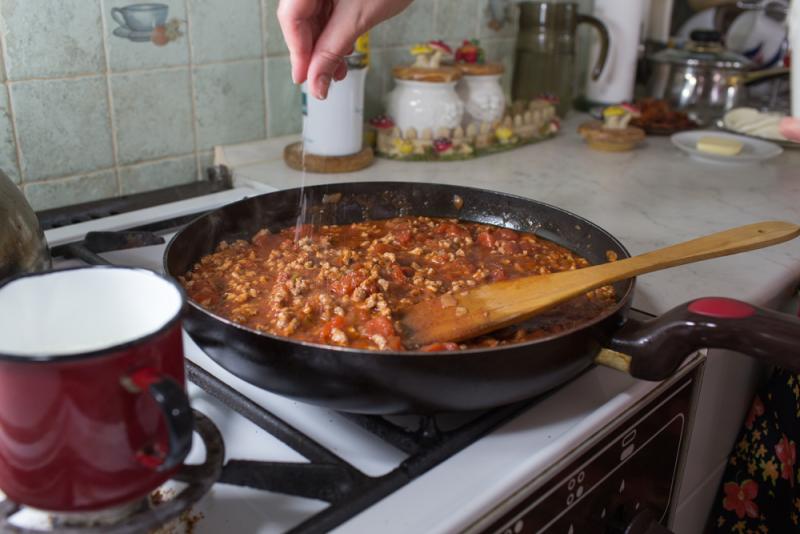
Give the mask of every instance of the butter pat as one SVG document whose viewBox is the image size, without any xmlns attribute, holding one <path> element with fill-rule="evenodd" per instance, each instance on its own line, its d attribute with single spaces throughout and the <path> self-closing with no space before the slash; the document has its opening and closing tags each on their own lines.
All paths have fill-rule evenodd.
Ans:
<svg viewBox="0 0 800 534">
<path fill-rule="evenodd" d="M 700 138 L 697 142 L 697 150 L 708 153 L 725 156 L 733 156 L 739 154 L 743 147 L 743 143 L 733 139 L 722 137 L 708 136 Z"/>
</svg>

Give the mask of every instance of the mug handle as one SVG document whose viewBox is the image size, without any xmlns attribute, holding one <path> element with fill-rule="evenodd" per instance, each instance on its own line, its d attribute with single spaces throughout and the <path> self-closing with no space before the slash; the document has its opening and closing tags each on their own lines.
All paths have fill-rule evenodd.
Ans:
<svg viewBox="0 0 800 534">
<path fill-rule="evenodd" d="M 139 393 L 147 391 L 157 404 L 166 423 L 168 435 L 168 450 L 162 455 L 147 453 L 140 450 L 136 455 L 137 461 L 145 467 L 157 471 L 166 471 L 180 465 L 191 449 L 194 424 L 192 412 L 188 399 L 183 388 L 171 377 L 159 374 L 156 370 L 148 367 L 139 369 L 124 378 L 122 382 L 124 387 L 133 393 Z"/>
<path fill-rule="evenodd" d="M 123 28 L 127 28 L 127 24 L 124 19 L 122 15 L 122 10 L 115 7 L 111 9 L 111 15 L 114 20 Z"/>
<path fill-rule="evenodd" d="M 592 71 L 591 76 L 592 80 L 597 80 L 602 73 L 606 64 L 609 50 L 610 38 L 608 30 L 605 24 L 598 18 L 588 15 L 579 14 L 577 17 L 577 24 L 587 24 L 593 27 L 599 33 L 600 39 L 600 52 L 595 65 Z"/>
</svg>

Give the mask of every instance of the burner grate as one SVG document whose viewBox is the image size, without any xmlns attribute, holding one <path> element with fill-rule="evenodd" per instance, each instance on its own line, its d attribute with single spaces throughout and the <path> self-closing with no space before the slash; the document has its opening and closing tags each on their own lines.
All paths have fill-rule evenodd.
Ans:
<svg viewBox="0 0 800 534">
<path fill-rule="evenodd" d="M 409 455 L 398 467 L 382 476 L 374 477 L 368 476 L 312 439 L 187 359 L 186 366 L 188 380 L 281 441 L 307 459 L 310 463 L 275 462 L 229 459 L 223 467 L 219 482 L 321 500 L 330 503 L 328 507 L 291 529 L 293 533 L 320 533 L 330 531 L 473 443 L 479 438 L 526 409 L 537 400 L 533 399 L 483 412 L 451 429 L 442 430 L 435 417 L 419 416 L 419 425 L 411 431 L 378 415 L 340 414 L 384 441 Z M 63 245 L 54 250 L 55 255 L 80 259 L 90 264 L 109 264 L 99 253 L 115 249 L 110 244 L 117 243 L 120 249 L 131 243 L 151 239 L 141 231 L 153 231 L 152 226 L 142 226 L 119 232 L 103 232 L 101 238 L 89 235 L 81 242 Z M 158 222 L 158 228 L 173 228 L 186 222 L 180 219 Z"/>
<path fill-rule="evenodd" d="M 53 528 L 44 530 L 27 528 L 16 525 L 12 522 L 12 517 L 21 510 L 21 506 L 9 500 L 0 501 L 0 532 L 19 534 L 135 534 L 151 531 L 178 517 L 184 512 L 188 510 L 209 491 L 214 483 L 219 479 L 225 454 L 223 441 L 221 433 L 211 420 L 201 413 L 194 410 L 195 432 L 202 438 L 206 452 L 206 460 L 201 464 L 184 464 L 173 479 L 188 485 L 174 496 L 157 503 L 146 505 L 117 522 L 100 526 L 79 526 L 54 524 Z"/>
</svg>

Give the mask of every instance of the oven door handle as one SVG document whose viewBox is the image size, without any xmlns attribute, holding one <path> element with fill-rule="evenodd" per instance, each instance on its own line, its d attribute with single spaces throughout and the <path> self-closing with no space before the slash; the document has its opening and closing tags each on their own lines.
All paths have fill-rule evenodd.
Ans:
<svg viewBox="0 0 800 534">
<path fill-rule="evenodd" d="M 679 306 L 652 320 L 644 322 L 629 320 L 614 335 L 607 347 L 612 350 L 600 352 L 596 362 L 630 372 L 633 377 L 649 380 L 663 380 L 672 375 L 688 355 L 703 348 L 721 348 L 740 352 L 764 362 L 800 373 L 800 319 L 791 315 L 760 308 L 737 300 L 720 297 L 708 297 L 695 300 Z"/>
</svg>

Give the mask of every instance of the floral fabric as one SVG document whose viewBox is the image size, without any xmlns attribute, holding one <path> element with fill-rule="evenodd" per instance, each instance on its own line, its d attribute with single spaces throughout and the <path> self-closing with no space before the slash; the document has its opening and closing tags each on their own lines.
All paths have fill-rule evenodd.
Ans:
<svg viewBox="0 0 800 534">
<path fill-rule="evenodd" d="M 800 472 L 797 465 L 797 444 L 800 440 L 800 376 L 777 369 L 770 380 L 754 399 L 728 463 L 714 506 L 707 531 L 711 533 L 766 534 L 800 533 Z"/>
</svg>

